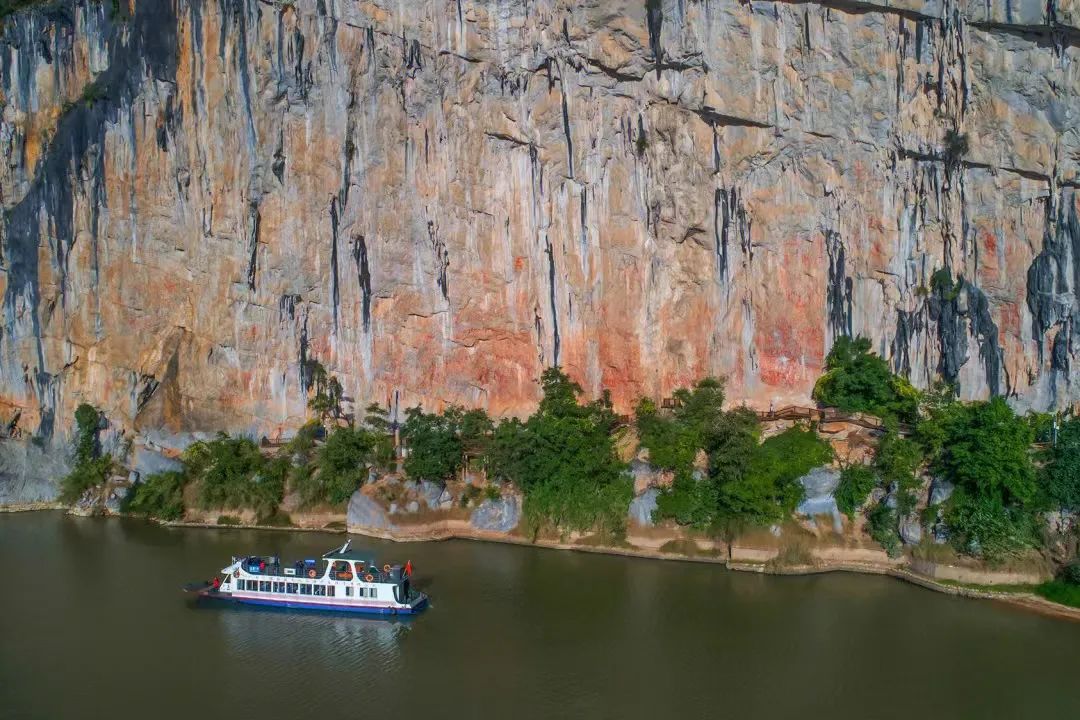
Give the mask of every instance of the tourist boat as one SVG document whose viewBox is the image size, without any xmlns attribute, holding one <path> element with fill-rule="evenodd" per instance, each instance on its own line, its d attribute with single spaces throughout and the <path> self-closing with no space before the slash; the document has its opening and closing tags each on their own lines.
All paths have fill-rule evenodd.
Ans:
<svg viewBox="0 0 1080 720">
<path fill-rule="evenodd" d="M 427 606 L 428 597 L 410 586 L 412 571 L 411 562 L 404 566 L 385 564 L 379 567 L 369 554 L 349 549 L 350 541 L 342 546 L 323 554 L 320 560 L 306 559 L 284 566 L 277 556 L 250 556 L 232 559 L 232 563 L 208 582 L 189 585 L 184 589 L 203 598 L 246 604 L 272 607 L 398 615 L 416 614 Z"/>
</svg>

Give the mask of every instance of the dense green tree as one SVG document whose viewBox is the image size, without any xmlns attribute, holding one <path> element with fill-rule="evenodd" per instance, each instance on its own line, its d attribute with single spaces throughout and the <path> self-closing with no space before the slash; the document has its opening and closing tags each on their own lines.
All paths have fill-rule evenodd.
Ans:
<svg viewBox="0 0 1080 720">
<path fill-rule="evenodd" d="M 453 477 L 462 465 L 464 450 L 459 431 L 462 410 L 456 406 L 451 405 L 442 413 L 425 413 L 419 406 L 407 409 L 402 435 L 408 450 L 404 463 L 405 472 L 412 478 L 442 481 Z"/>
<path fill-rule="evenodd" d="M 327 438 L 325 443 L 319 448 L 317 459 L 317 472 L 300 484 L 301 499 L 306 505 L 324 501 L 336 505 L 346 502 L 367 478 L 369 466 L 374 463 L 379 437 L 367 429 L 350 427 L 337 427 Z"/>
<path fill-rule="evenodd" d="M 123 512 L 166 520 L 177 520 L 183 517 L 185 509 L 183 493 L 188 480 L 186 473 L 170 471 L 150 475 L 132 487 L 124 501 Z"/>
<path fill-rule="evenodd" d="M 855 513 L 865 502 L 870 493 L 878 483 L 877 476 L 872 468 L 861 464 L 855 464 L 844 468 L 841 474 L 840 481 L 834 494 L 838 509 L 850 518 L 854 517 Z"/>
<path fill-rule="evenodd" d="M 1042 495 L 1042 503 L 1045 507 L 1056 510 L 1063 509 L 1074 512 L 1080 510 L 1080 418 L 1072 418 L 1061 423 L 1055 444 L 1044 454 L 1044 465 L 1040 473 L 1039 482 Z"/>
<path fill-rule="evenodd" d="M 1030 451 L 1035 429 L 1024 418 L 1018 417 L 1003 399 L 999 397 L 987 402 L 966 404 L 954 403 L 937 408 L 920 425 L 918 434 L 924 445 L 936 453 L 931 465 L 937 475 L 955 484 L 956 489 L 945 512 L 945 520 L 955 544 L 963 551 L 994 557 L 1025 549 L 1038 543 L 1034 522 L 1039 490 Z"/>
<path fill-rule="evenodd" d="M 248 438 L 232 437 L 225 433 L 220 433 L 213 441 L 195 443 L 184 452 L 184 459 L 191 477 L 198 482 L 198 495 L 200 503 L 207 508 L 253 508 L 260 517 L 274 516 L 283 497 L 285 481 L 288 471 L 288 460 L 284 458 L 272 460 L 262 455 L 257 444 Z"/>
<path fill-rule="evenodd" d="M 742 517 L 752 524 L 764 525 L 779 521 L 791 513 L 803 497 L 803 488 L 797 479 L 814 468 L 828 463 L 833 457 L 831 446 L 812 430 L 796 426 L 766 440 L 750 459 L 745 474 L 722 485 L 720 489 L 720 503 L 725 514 Z"/>
<path fill-rule="evenodd" d="M 613 435 L 617 420 L 606 398 L 590 403 L 579 403 L 581 388 L 557 368 L 548 368 L 541 377 L 543 396 L 537 411 L 524 422 L 514 419 L 501 423 L 494 433 L 485 463 L 491 475 L 512 480 L 523 490 L 525 516 L 535 530 L 548 525 L 563 529 L 616 531 L 623 526 L 632 491 L 630 480 L 617 456 Z"/>
<path fill-rule="evenodd" d="M 396 459 L 396 453 L 393 422 L 389 419 L 388 410 L 373 402 L 366 409 L 363 425 L 374 437 L 375 446 L 372 453 L 372 460 L 375 466 L 388 471 L 394 466 Z"/>
<path fill-rule="evenodd" d="M 897 509 L 900 515 L 908 515 L 915 507 L 917 503 L 916 491 L 921 485 L 920 469 L 924 461 L 921 447 L 917 442 L 900 436 L 894 429 L 890 429 L 880 440 L 873 464 L 882 484 L 891 491 L 895 491 L 897 500 Z"/>
<path fill-rule="evenodd" d="M 886 361 L 870 350 L 871 345 L 868 339 L 861 337 L 853 339 L 845 336 L 837 338 L 826 359 L 826 372 L 818 380 L 813 391 L 813 398 L 822 405 L 834 407 L 850 412 L 864 412 L 883 417 L 894 417 L 904 421 L 913 421 L 917 416 L 919 393 L 907 380 L 892 373 Z"/>
<path fill-rule="evenodd" d="M 715 525 L 721 514 L 720 489 L 724 484 L 744 475 L 751 459 L 757 449 L 758 423 L 755 413 L 743 408 L 727 411 L 723 410 L 724 392 L 722 381 L 714 378 L 704 378 L 691 389 L 678 389 L 673 395 L 677 405 L 671 414 L 662 414 L 651 400 L 644 399 L 639 402 L 636 413 L 636 422 L 640 443 L 649 450 L 650 463 L 656 467 L 674 472 L 674 483 L 658 497 L 658 516 L 671 518 L 680 524 L 703 528 Z M 708 465 L 706 474 L 694 474 L 693 465 L 700 451 L 707 453 Z"/>
</svg>

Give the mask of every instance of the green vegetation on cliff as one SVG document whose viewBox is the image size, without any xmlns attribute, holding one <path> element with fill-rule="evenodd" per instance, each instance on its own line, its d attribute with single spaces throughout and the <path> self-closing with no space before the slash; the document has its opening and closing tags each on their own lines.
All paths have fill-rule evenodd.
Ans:
<svg viewBox="0 0 1080 720">
<path fill-rule="evenodd" d="M 214 440 L 195 442 L 184 451 L 183 458 L 189 477 L 196 483 L 199 503 L 206 509 L 254 509 L 260 519 L 274 516 L 283 497 L 289 465 L 287 458 L 271 458 L 262 454 L 257 444 L 248 438 L 232 437 L 225 433 L 220 433 Z"/>
<path fill-rule="evenodd" d="M 811 429 L 796 426 L 766 440 L 754 451 L 744 474 L 723 484 L 720 490 L 720 500 L 723 513 L 759 525 L 775 523 L 788 516 L 802 500 L 804 491 L 798 479 L 813 469 L 831 461 L 833 456 L 831 446 Z"/>
<path fill-rule="evenodd" d="M 101 455 L 98 436 L 101 419 L 99 411 L 91 405 L 85 403 L 78 406 L 75 415 L 77 433 L 75 463 L 73 469 L 61 482 L 61 500 L 67 503 L 74 503 L 90 488 L 100 486 L 108 480 L 113 468 L 113 460 L 110 454 Z"/>
<path fill-rule="evenodd" d="M 857 338 L 839 337 L 826 358 L 826 372 L 818 379 L 813 391 L 813 398 L 823 405 L 849 412 L 864 412 L 884 418 L 892 417 L 906 422 L 914 420 L 917 414 L 919 393 L 906 379 L 892 373 L 886 361 L 870 351 L 870 341 L 862 337 Z"/>
<path fill-rule="evenodd" d="M 419 406 L 406 410 L 406 419 L 402 431 L 402 437 L 408 448 L 408 453 L 404 461 L 404 469 L 410 477 L 441 482 L 454 477 L 465 465 L 469 457 L 478 457 L 483 455 L 494 427 L 490 418 L 483 410 L 475 409 L 467 411 L 456 405 L 450 405 L 441 414 L 425 413 Z"/>
<path fill-rule="evenodd" d="M 183 494 L 188 481 L 187 473 L 174 471 L 152 474 L 134 486 L 120 507 L 124 512 L 167 520 L 178 520 L 182 518 L 185 510 Z"/>
</svg>

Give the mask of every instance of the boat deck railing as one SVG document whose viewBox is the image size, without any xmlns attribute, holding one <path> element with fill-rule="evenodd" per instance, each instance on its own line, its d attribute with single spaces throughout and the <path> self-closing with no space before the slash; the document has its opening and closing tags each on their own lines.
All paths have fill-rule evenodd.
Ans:
<svg viewBox="0 0 1080 720">
<path fill-rule="evenodd" d="M 328 573 L 323 569 L 315 568 L 308 566 L 285 566 L 267 564 L 262 570 L 252 570 L 245 564 L 241 564 L 242 569 L 249 574 L 260 577 L 292 579 L 321 580 L 329 579 L 347 581 L 357 577 L 362 581 L 369 573 L 373 579 L 369 582 L 378 582 L 383 583 L 394 582 L 388 574 L 376 568 L 373 572 L 356 574 L 351 572 L 337 572 L 332 570 Z M 313 569 L 317 572 L 316 576 L 313 578 L 308 575 L 308 571 Z M 288 574 L 284 570 L 294 570 L 294 573 Z"/>
</svg>

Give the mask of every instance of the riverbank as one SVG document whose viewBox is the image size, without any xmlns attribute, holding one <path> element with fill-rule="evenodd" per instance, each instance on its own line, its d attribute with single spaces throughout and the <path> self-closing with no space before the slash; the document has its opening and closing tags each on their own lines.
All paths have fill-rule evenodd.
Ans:
<svg viewBox="0 0 1080 720">
<path fill-rule="evenodd" d="M 294 514 L 294 521 L 302 524 L 286 526 L 179 521 L 159 521 L 162 526 L 219 529 L 244 529 L 352 534 L 401 543 L 434 542 L 458 539 L 635 558 L 723 565 L 727 570 L 781 576 L 821 574 L 837 572 L 887 576 L 937 592 L 965 598 L 996 601 L 1041 614 L 1080 622 L 1080 609 L 1050 601 L 1034 593 L 1035 582 L 1002 582 L 1029 579 L 1016 572 L 961 568 L 909 557 L 891 558 L 883 551 L 864 548 L 818 547 L 804 548 L 810 562 L 787 562 L 778 548 L 713 542 L 706 547 L 678 532 L 659 533 L 663 528 L 651 528 L 651 538 L 629 534 L 620 545 L 591 536 L 560 539 L 545 536 L 531 538 L 516 532 L 502 533 L 477 530 L 465 519 L 449 519 L 384 529 L 356 526 L 304 526 L 304 514 Z M 949 573 L 963 576 L 965 581 L 948 579 Z"/>
</svg>

